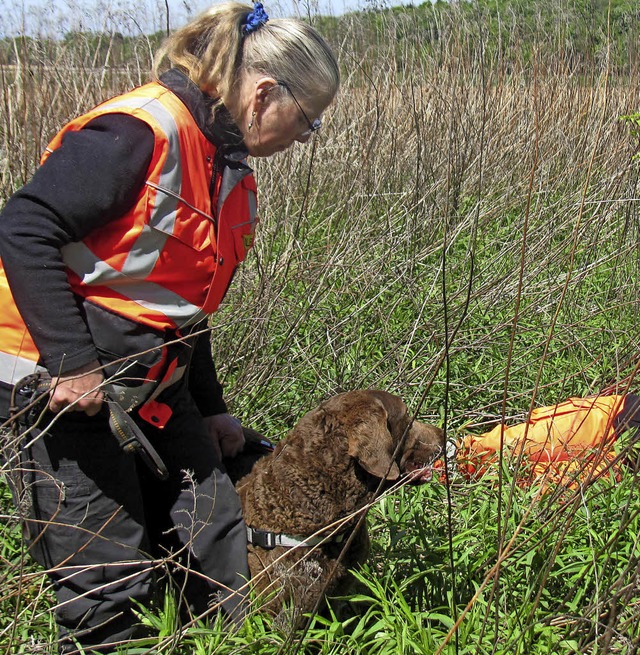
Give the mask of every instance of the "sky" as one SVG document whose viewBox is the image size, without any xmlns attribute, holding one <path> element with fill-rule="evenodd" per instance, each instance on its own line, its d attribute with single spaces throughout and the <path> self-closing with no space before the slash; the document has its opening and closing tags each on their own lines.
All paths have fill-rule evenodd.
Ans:
<svg viewBox="0 0 640 655">
<path fill-rule="evenodd" d="M 57 36 L 70 31 L 118 31 L 126 34 L 149 33 L 165 28 L 168 5 L 171 28 L 179 26 L 217 0 L 0 0 L 0 36 L 23 34 Z M 401 4 L 400 0 L 263 0 L 267 12 L 273 16 L 302 16 L 317 14 L 341 15 L 346 12 L 369 8 Z"/>
</svg>

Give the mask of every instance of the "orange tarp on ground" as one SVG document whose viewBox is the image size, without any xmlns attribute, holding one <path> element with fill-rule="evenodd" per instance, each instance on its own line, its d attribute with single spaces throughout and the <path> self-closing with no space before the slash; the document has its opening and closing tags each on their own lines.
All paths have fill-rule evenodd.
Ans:
<svg viewBox="0 0 640 655">
<path fill-rule="evenodd" d="M 631 424 L 638 423 L 638 396 L 626 395 L 613 395 L 588 398 L 572 398 L 553 406 L 538 408 L 532 411 L 529 421 L 512 426 L 498 425 L 489 432 L 479 435 L 466 435 L 457 446 L 457 467 L 467 477 L 473 479 L 489 474 L 496 474 L 501 447 L 504 462 L 514 471 L 521 484 L 540 483 L 546 485 L 552 483 L 572 486 L 610 471 L 616 478 L 621 473 L 615 462 L 616 454 L 613 447 L 618 435 Z"/>
</svg>

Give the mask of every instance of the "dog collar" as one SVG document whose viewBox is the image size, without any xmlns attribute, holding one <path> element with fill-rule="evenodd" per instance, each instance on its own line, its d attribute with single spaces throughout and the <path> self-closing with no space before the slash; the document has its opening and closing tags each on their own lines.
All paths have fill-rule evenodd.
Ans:
<svg viewBox="0 0 640 655">
<path fill-rule="evenodd" d="M 252 528 L 248 526 L 246 528 L 248 541 L 251 545 L 258 546 L 265 549 L 272 549 L 278 546 L 290 548 L 297 547 L 313 547 L 325 543 L 342 543 L 347 535 L 343 532 L 334 535 L 324 536 L 315 536 L 307 537 L 288 535 L 265 530 Z"/>
</svg>

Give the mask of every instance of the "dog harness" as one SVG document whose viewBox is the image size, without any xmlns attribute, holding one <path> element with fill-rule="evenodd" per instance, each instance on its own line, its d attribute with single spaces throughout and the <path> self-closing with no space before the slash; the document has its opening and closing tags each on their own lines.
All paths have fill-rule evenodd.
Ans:
<svg viewBox="0 0 640 655">
<path fill-rule="evenodd" d="M 307 537 L 289 535 L 253 528 L 247 526 L 247 537 L 249 544 L 269 550 L 279 546 L 288 548 L 301 547 L 313 547 L 322 544 L 332 543 L 339 544 L 345 541 L 347 533 L 343 531 L 335 534 L 331 534 L 326 536 L 318 535 Z"/>
</svg>

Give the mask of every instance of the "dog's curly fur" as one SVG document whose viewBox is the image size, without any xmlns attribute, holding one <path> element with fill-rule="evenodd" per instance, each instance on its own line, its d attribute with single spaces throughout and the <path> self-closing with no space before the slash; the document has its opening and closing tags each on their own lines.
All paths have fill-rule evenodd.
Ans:
<svg viewBox="0 0 640 655">
<path fill-rule="evenodd" d="M 288 435 L 278 445 L 273 453 L 259 460 L 248 475 L 237 483 L 246 524 L 254 528 L 305 538 L 345 519 L 341 529 L 348 538 L 359 519 L 358 512 L 374 500 L 383 485 L 404 475 L 419 481 L 418 471 L 436 457 L 444 447 L 444 433 L 438 428 L 411 420 L 404 401 L 382 390 L 357 390 L 335 395 L 305 415 Z M 347 550 L 337 564 L 344 543 L 329 541 L 313 548 L 306 547 L 265 549 L 249 545 L 249 562 L 254 589 L 273 595 L 265 606 L 283 623 L 295 626 L 304 614 L 313 611 L 322 596 L 344 593 L 349 570 L 366 559 L 369 544 L 366 524 L 362 520 Z"/>
</svg>

